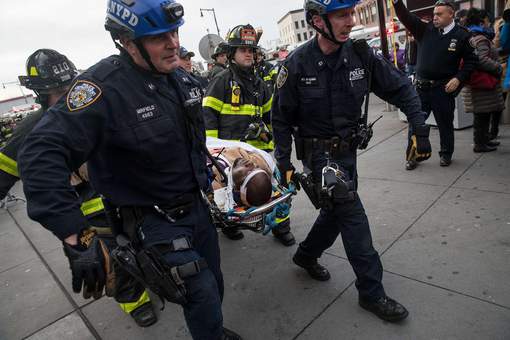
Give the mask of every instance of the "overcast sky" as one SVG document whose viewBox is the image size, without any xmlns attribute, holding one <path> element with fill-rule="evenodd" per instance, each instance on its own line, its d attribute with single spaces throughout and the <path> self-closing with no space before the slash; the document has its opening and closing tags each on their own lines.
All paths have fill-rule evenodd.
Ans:
<svg viewBox="0 0 510 340">
<path fill-rule="evenodd" d="M 1 56 L 0 79 L 2 83 L 16 81 L 18 75 L 25 74 L 25 60 L 32 52 L 40 48 L 52 48 L 66 55 L 80 69 L 88 68 L 100 59 L 116 52 L 110 37 L 103 27 L 106 10 L 106 0 L 21 0 L 4 2 L 0 12 L 0 52 Z M 228 29 L 236 25 L 249 23 L 256 27 L 262 27 L 264 31 L 261 42 L 278 38 L 277 22 L 286 12 L 302 7 L 304 0 L 259 0 L 255 1 L 233 0 L 180 0 L 185 10 L 185 24 L 180 31 L 181 44 L 198 55 L 198 44 L 208 27 L 211 33 L 217 33 L 212 13 L 204 13 L 204 18 L 200 17 L 200 8 L 215 8 L 221 36 L 224 37 Z"/>
</svg>

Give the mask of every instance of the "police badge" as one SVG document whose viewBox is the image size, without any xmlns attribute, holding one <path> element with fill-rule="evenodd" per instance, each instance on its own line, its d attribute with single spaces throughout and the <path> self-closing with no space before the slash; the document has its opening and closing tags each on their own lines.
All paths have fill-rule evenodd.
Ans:
<svg viewBox="0 0 510 340">
<path fill-rule="evenodd" d="M 277 88 L 280 89 L 285 83 L 288 77 L 288 71 L 286 67 L 282 65 L 279 72 L 276 82 Z"/>
<path fill-rule="evenodd" d="M 75 111 L 86 107 L 92 104 L 101 96 L 102 92 L 100 88 L 95 84 L 91 82 L 83 80 L 78 80 L 72 87 L 69 92 L 67 96 L 67 106 L 70 111 Z"/>
</svg>

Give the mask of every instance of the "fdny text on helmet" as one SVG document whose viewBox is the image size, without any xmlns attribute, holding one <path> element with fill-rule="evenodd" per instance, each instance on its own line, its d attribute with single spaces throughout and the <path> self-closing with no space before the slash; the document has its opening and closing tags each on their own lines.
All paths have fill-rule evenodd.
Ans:
<svg viewBox="0 0 510 340">
<path fill-rule="evenodd" d="M 124 21 L 125 22 L 129 17 L 128 24 L 134 27 L 137 25 L 139 20 L 137 16 L 128 9 L 122 5 L 113 1 L 109 0 L 107 8 L 107 12 L 112 14 Z"/>
</svg>

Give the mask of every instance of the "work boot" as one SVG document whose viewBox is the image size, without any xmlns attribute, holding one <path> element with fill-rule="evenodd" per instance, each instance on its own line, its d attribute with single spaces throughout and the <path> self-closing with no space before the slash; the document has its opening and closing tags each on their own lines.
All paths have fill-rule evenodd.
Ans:
<svg viewBox="0 0 510 340">
<path fill-rule="evenodd" d="M 486 145 L 490 147 L 496 147 L 500 145 L 500 142 L 499 141 L 495 141 L 491 140 L 487 142 Z"/>
<path fill-rule="evenodd" d="M 242 337 L 234 332 L 224 327 L 223 328 L 223 332 L 221 338 L 221 340 L 242 340 Z"/>
<path fill-rule="evenodd" d="M 397 322 L 402 320 L 406 318 L 409 314 L 406 308 L 402 305 L 389 297 L 385 296 L 378 299 L 374 301 L 366 301 L 360 298 L 359 301 L 359 305 L 363 308 L 373 313 L 377 316 L 383 320 L 390 322 Z"/>
<path fill-rule="evenodd" d="M 244 235 L 239 229 L 235 228 L 224 228 L 226 229 L 222 229 L 222 233 L 228 238 L 231 240 L 240 240 L 244 238 Z"/>
<path fill-rule="evenodd" d="M 480 145 L 475 145 L 473 149 L 474 152 L 476 153 L 480 153 L 491 152 L 497 150 L 497 148 L 495 147 L 488 146 L 487 144 L 484 144 Z"/>
<path fill-rule="evenodd" d="M 311 258 L 305 255 L 298 249 L 292 259 L 295 264 L 305 269 L 312 278 L 319 281 L 327 281 L 331 278 L 329 271 L 323 266 L 318 263 L 316 258 Z"/>
<path fill-rule="evenodd" d="M 273 234 L 275 238 L 279 240 L 279 242 L 283 244 L 285 246 L 291 246 L 295 244 L 295 239 L 293 234 L 289 231 L 282 233 L 275 232 L 273 229 Z"/>
<path fill-rule="evenodd" d="M 157 316 L 154 311 L 151 302 L 147 302 L 142 305 L 134 310 L 130 312 L 130 314 L 138 326 L 143 327 L 148 327 L 156 323 L 158 320 Z"/>
<path fill-rule="evenodd" d="M 406 167 L 405 165 L 406 170 L 414 170 L 418 165 L 418 163 L 414 160 L 410 160 L 406 162 Z"/>
<path fill-rule="evenodd" d="M 441 157 L 440 155 L 440 166 L 441 166 L 445 167 L 450 165 L 451 163 L 451 156 L 442 155 Z"/>
</svg>

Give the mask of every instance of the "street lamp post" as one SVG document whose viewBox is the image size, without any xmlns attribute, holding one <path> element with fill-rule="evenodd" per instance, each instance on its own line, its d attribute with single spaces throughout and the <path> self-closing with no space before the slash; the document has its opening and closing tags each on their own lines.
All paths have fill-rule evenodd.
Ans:
<svg viewBox="0 0 510 340">
<path fill-rule="evenodd" d="M 203 14 L 204 10 L 206 12 L 212 12 L 213 14 L 214 19 L 217 30 L 218 36 L 220 36 L 220 32 L 217 21 L 215 13 L 215 9 L 213 8 L 200 8 L 200 13 L 201 17 L 205 16 Z"/>
</svg>

